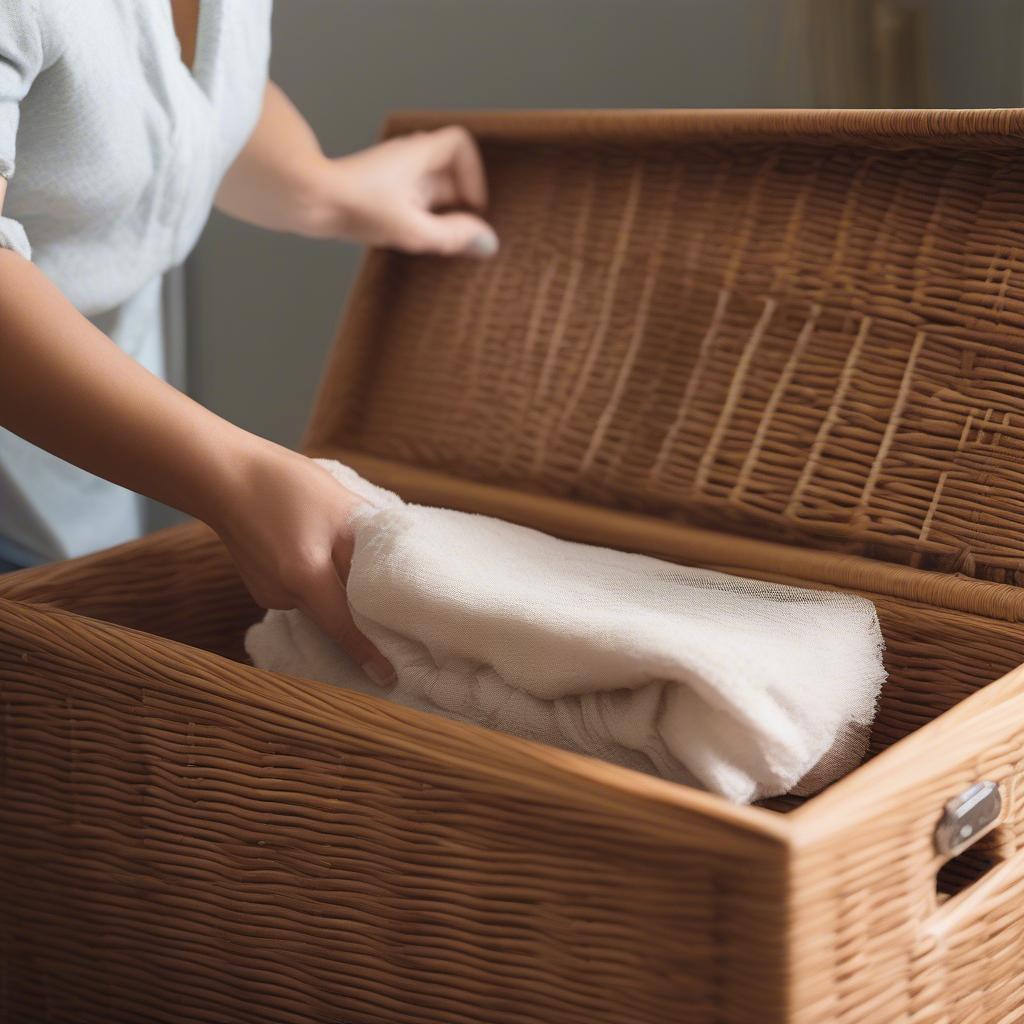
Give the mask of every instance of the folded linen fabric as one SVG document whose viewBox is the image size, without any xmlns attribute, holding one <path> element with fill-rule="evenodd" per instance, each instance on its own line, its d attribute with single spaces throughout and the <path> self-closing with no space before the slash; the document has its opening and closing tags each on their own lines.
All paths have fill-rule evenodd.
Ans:
<svg viewBox="0 0 1024 1024">
<path fill-rule="evenodd" d="M 257 666 L 333 683 L 466 722 L 473 722 L 713 791 L 740 803 L 789 792 L 810 793 L 852 769 L 862 759 L 879 690 L 884 680 L 881 633 L 873 604 L 856 596 L 789 587 L 681 566 L 640 555 L 570 542 L 489 517 L 405 503 L 336 462 L 321 462 L 340 482 L 369 501 L 357 514 L 348 596 L 356 623 L 396 668 L 397 682 L 389 691 L 378 687 L 299 611 L 272 611 L 246 634 L 247 651 Z"/>
</svg>

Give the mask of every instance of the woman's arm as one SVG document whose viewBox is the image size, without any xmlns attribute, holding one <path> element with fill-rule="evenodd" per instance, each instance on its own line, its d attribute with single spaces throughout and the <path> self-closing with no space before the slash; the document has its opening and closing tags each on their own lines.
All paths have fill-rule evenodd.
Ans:
<svg viewBox="0 0 1024 1024">
<path fill-rule="evenodd" d="M 253 596 L 263 607 L 303 609 L 381 682 L 391 675 L 390 665 L 354 627 L 343 588 L 353 550 L 349 516 L 360 501 L 310 460 L 232 426 L 142 368 L 79 313 L 35 266 L 12 251 L 0 249 L 0 425 L 62 458 L 100 476 L 178 508 L 209 523 L 224 540 Z"/>
<path fill-rule="evenodd" d="M 464 211 L 435 213 L 458 206 L 482 212 L 486 204 L 486 181 L 479 153 L 469 133 L 455 126 L 393 139 L 343 158 L 326 158 L 309 124 L 275 83 L 267 84 L 262 115 L 252 136 L 226 175 L 217 196 L 217 206 L 226 213 L 262 227 L 320 238 L 341 238 L 413 252 L 434 252 L 449 255 L 491 256 L 498 250 L 496 233 L 479 215 Z"/>
</svg>

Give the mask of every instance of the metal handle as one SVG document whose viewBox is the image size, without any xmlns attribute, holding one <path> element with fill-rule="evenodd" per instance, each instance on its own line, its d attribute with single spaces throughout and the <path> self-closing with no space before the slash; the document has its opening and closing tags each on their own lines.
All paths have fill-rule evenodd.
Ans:
<svg viewBox="0 0 1024 1024">
<path fill-rule="evenodd" d="M 934 844 L 938 853 L 951 857 L 956 856 L 965 850 L 996 823 L 1002 810 L 1002 800 L 999 788 L 995 782 L 986 780 L 974 784 L 947 802 L 934 834 Z"/>
</svg>

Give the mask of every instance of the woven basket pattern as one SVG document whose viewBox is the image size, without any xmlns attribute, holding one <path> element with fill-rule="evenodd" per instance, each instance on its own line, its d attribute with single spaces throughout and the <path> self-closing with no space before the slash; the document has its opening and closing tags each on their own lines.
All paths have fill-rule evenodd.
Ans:
<svg viewBox="0 0 1024 1024">
<path fill-rule="evenodd" d="M 0 586 L 0 1021 L 105 1023 L 112 1020 L 393 1024 L 424 1022 L 699 1024 L 842 1024 L 976 1020 L 994 1024 L 1019 1002 L 1016 967 L 1024 947 L 1024 872 L 1004 873 L 949 945 L 935 943 L 937 900 L 985 864 L 966 856 L 938 889 L 930 833 L 944 800 L 981 775 L 1003 781 L 1011 806 L 995 852 L 1009 859 L 1024 839 L 1024 750 L 1014 706 L 993 699 L 948 739 L 890 766 L 841 800 L 838 785 L 788 817 L 742 808 L 626 771 L 316 684 L 273 676 L 177 641 L 235 653 L 254 612 L 218 541 L 205 528 L 192 525 L 73 563 L 16 574 Z M 876 751 L 921 728 L 1024 658 L 1020 625 L 869 592 L 880 611 L 891 674 L 872 738 Z M 172 639 L 81 618 L 64 609 L 83 610 Z M 867 998 L 885 1016 L 864 1015 Z"/>
<path fill-rule="evenodd" d="M 1024 322 L 1024 156 L 984 141 L 955 148 L 920 137 L 894 149 L 881 137 L 823 142 L 749 137 L 636 143 L 556 137 L 530 142 L 490 139 L 482 132 L 503 254 L 491 263 L 387 257 L 379 276 L 389 301 L 377 318 L 359 396 L 333 440 L 362 451 L 479 480 L 599 503 L 994 580 L 1019 583 L 1024 399 L 1019 329 Z"/>
<path fill-rule="evenodd" d="M 727 929 L 713 945 L 699 936 L 752 910 L 766 923 L 781 917 L 785 849 L 776 837 L 737 837 L 733 827 L 674 806 L 669 785 L 631 786 L 631 773 L 609 768 L 606 779 L 591 775 L 585 760 L 417 714 L 328 687 L 275 677 L 190 648 L 62 613 L 0 601 L 4 772 L 0 819 L 0 1020 L 11 1022 L 205 1021 L 273 1024 L 411 1022 L 525 1024 L 700 1020 L 724 1004 L 741 1020 L 782 999 L 782 953 L 743 928 Z M 722 971 L 729 960 L 757 963 L 738 987 Z"/>
<path fill-rule="evenodd" d="M 205 527 L 188 526 L 84 559 L 0 578 L 0 1024 L 206 1021 L 215 1024 L 1009 1024 L 1024 1015 L 1024 668 L 1024 593 L 1018 587 L 1020 396 L 1022 114 L 1001 112 L 529 113 L 396 119 L 393 132 L 463 119 L 484 143 L 503 255 L 487 265 L 371 254 L 355 292 L 308 432 L 307 451 L 337 455 L 409 498 L 501 515 L 560 535 L 780 582 L 858 591 L 877 604 L 890 674 L 873 731 L 870 762 L 814 798 L 749 808 L 604 764 L 324 686 L 258 671 L 242 663 L 241 632 L 258 614 L 219 543 Z M 943 803 L 982 777 L 999 783 L 1006 808 L 997 828 L 954 862 L 933 848 Z"/>
</svg>

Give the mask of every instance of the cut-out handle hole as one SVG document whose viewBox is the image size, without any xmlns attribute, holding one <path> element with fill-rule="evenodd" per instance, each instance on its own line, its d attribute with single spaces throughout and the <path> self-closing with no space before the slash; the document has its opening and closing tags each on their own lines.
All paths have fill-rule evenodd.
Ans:
<svg viewBox="0 0 1024 1024">
<path fill-rule="evenodd" d="M 994 867 L 1009 856 L 1010 836 L 1006 834 L 1003 827 L 999 826 L 988 832 L 960 854 L 945 862 L 937 872 L 936 881 L 936 900 L 941 903 L 963 892 L 989 872 Z"/>
</svg>

